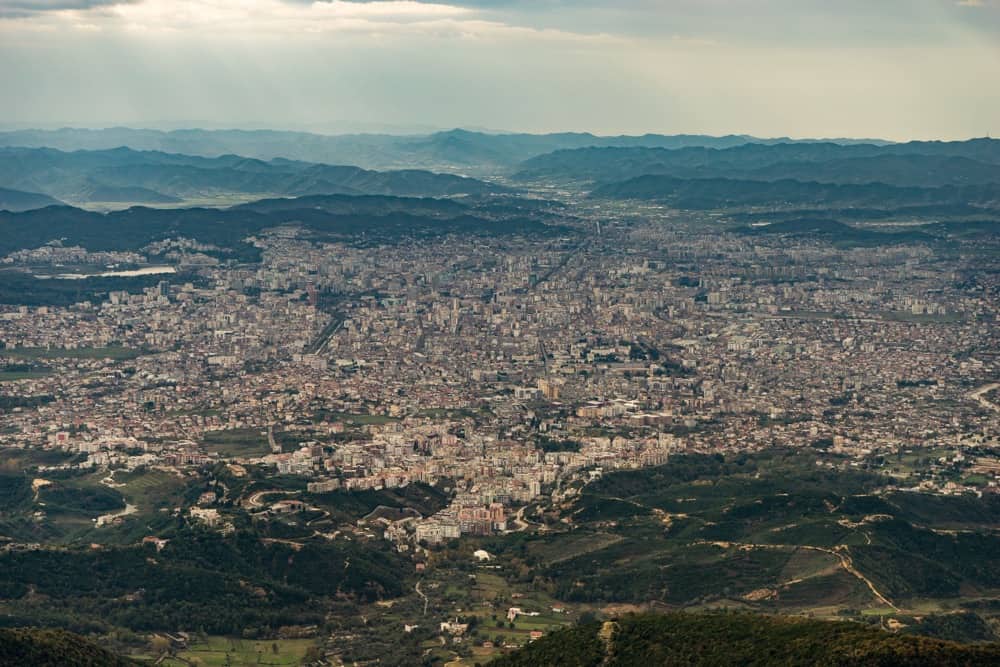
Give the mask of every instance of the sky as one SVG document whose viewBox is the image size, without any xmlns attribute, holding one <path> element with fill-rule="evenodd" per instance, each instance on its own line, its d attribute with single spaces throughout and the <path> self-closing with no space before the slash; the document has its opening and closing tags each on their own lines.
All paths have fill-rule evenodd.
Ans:
<svg viewBox="0 0 1000 667">
<path fill-rule="evenodd" d="M 0 0 L 0 125 L 11 127 L 227 127 L 356 131 L 407 131 L 459 127 L 531 132 L 590 131 L 598 134 L 691 133 L 808 137 L 874 137 L 890 139 L 954 139 L 1000 134 L 1000 0 L 195 0 Z"/>
</svg>

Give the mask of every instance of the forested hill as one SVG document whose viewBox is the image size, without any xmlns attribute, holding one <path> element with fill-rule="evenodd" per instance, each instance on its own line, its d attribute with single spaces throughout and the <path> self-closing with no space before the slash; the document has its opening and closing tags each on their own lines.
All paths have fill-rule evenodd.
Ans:
<svg viewBox="0 0 1000 667">
<path fill-rule="evenodd" d="M 675 613 L 664 615 L 647 614 L 627 616 L 616 621 L 587 623 L 554 633 L 520 650 L 491 663 L 491 667 L 593 667 L 712 666 L 739 665 L 743 667 L 785 665 L 900 667 L 1000 665 L 1000 645 L 965 645 L 922 637 L 892 634 L 851 622 L 836 622 L 738 614 L 714 614 L 708 615 Z"/>
<path fill-rule="evenodd" d="M 565 226 L 544 224 L 551 219 L 542 213 L 519 209 L 517 201 L 501 200 L 495 206 L 489 202 L 474 206 L 461 205 L 446 200 L 379 197 L 356 198 L 358 203 L 350 204 L 350 198 L 309 197 L 301 199 L 267 200 L 228 209 L 190 208 L 165 210 L 145 207 L 136 207 L 104 214 L 67 206 L 56 206 L 16 213 L 0 211 L 0 256 L 21 249 L 36 248 L 59 238 L 64 245 L 80 245 L 91 251 L 138 251 L 151 242 L 181 237 L 220 247 L 222 259 L 236 258 L 247 249 L 246 237 L 283 225 L 294 225 L 308 231 L 314 240 L 359 240 L 390 242 L 407 239 L 455 234 L 500 235 L 563 235 L 570 232 Z"/>
<path fill-rule="evenodd" d="M 43 194 L 8 189 L 0 187 L 0 210 L 9 211 L 23 211 L 46 207 L 46 206 L 61 205 L 60 201 Z"/>
<path fill-rule="evenodd" d="M 995 183 L 1000 179 L 1000 141 L 985 138 L 965 141 L 941 142 L 913 142 L 889 145 L 818 143 L 747 144 L 719 149 L 693 146 L 675 149 L 651 147 L 591 147 L 556 151 L 524 161 L 514 180 L 531 181 L 611 183 L 652 174 L 684 179 L 704 179 L 719 178 L 756 181 L 794 180 L 846 185 L 850 184 L 879 183 L 901 187 L 927 187 L 980 185 Z"/>
<path fill-rule="evenodd" d="M 137 664 L 102 649 L 77 635 L 59 630 L 19 629 L 0 629 L 0 667 L 128 667 Z"/>
<path fill-rule="evenodd" d="M 260 196 L 298 196 L 333 194 L 415 196 L 437 197 L 507 193 L 507 188 L 471 178 L 412 168 L 388 171 L 374 171 L 348 165 L 334 165 L 277 159 L 265 161 L 231 155 L 208 158 L 197 156 L 117 148 L 108 150 L 64 152 L 47 148 L 0 147 L 0 188 L 43 194 L 71 204 L 115 203 L 152 204 L 178 203 L 182 201 L 239 201 Z"/>
</svg>

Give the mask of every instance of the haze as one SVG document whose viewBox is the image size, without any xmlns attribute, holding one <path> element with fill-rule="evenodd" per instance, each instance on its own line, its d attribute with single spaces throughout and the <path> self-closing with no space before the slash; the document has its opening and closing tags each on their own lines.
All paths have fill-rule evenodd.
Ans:
<svg viewBox="0 0 1000 667">
<path fill-rule="evenodd" d="M 412 131 L 460 126 L 535 132 L 575 130 L 606 134 L 642 132 L 910 138 L 963 138 L 997 133 L 1000 108 L 1000 4 L 991 0 L 906 0 L 822 2 L 818 0 L 584 0 L 464 0 L 371 2 L 271 0 L 0 0 L 0 125 L 9 126 L 272 127 L 332 131 Z"/>
</svg>

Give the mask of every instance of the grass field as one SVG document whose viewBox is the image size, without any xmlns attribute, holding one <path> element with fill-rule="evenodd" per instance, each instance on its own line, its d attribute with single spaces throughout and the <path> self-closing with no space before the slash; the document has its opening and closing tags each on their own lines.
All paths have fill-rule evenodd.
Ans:
<svg viewBox="0 0 1000 667">
<path fill-rule="evenodd" d="M 100 347 L 102 348 L 88 347 L 72 349 L 50 348 L 14 348 L 0 350 L 0 356 L 28 359 L 101 359 L 124 360 L 133 359 L 142 355 L 144 351 L 120 346 Z"/>
<path fill-rule="evenodd" d="M 34 370 L 36 371 L 0 371 L 0 382 L 9 382 L 28 379 L 36 379 L 48 376 L 52 373 L 49 371 Z"/>
<path fill-rule="evenodd" d="M 160 664 L 172 667 L 174 666 L 197 665 L 207 667 L 222 667 L 226 666 L 239 667 L 246 665 L 275 667 L 299 665 L 310 648 L 318 645 L 311 639 L 293 640 L 255 641 L 220 637 L 209 637 L 207 641 L 193 643 L 187 650 L 179 652 L 178 659 L 166 659 Z"/>
<path fill-rule="evenodd" d="M 203 444 L 206 450 L 211 453 L 216 453 L 225 458 L 246 458 L 262 456 L 270 452 L 268 441 L 265 433 L 257 429 L 229 429 L 231 430 L 210 431 L 205 433 L 203 437 Z"/>
<path fill-rule="evenodd" d="M 180 504 L 185 486 L 184 480 L 176 475 L 163 471 L 156 470 L 144 472 L 115 474 L 115 483 L 124 483 L 123 487 L 115 487 L 126 499 L 128 503 L 137 506 L 140 512 L 152 511 L 164 507 L 172 507 Z"/>
<path fill-rule="evenodd" d="M 342 421 L 346 423 L 351 423 L 359 425 L 381 425 L 397 421 L 399 419 L 383 415 L 358 414 L 342 413 L 330 413 L 329 419 L 337 421 Z"/>
<path fill-rule="evenodd" d="M 547 566 L 616 544 L 624 539 L 620 536 L 597 532 L 581 531 L 578 535 L 559 536 L 550 540 L 540 539 L 531 543 L 528 549 L 534 554 L 538 556 Z"/>
<path fill-rule="evenodd" d="M 40 465 L 57 465 L 73 458 L 74 454 L 61 450 L 29 449 L 20 449 L 11 448 L 7 449 L 0 449 L 0 471 L 21 472 L 30 467 Z"/>
<path fill-rule="evenodd" d="M 836 571 L 840 569 L 840 560 L 832 554 L 808 549 L 797 549 L 792 555 L 781 572 L 780 579 L 783 583 L 817 576 L 831 570 Z"/>
<path fill-rule="evenodd" d="M 886 471 L 891 474 L 896 475 L 902 474 L 907 476 L 927 469 L 927 465 L 924 461 L 929 460 L 933 461 L 945 456 L 954 455 L 955 449 L 946 447 L 918 449 L 888 459 L 886 465 Z"/>
<path fill-rule="evenodd" d="M 983 474 L 969 474 L 963 479 L 963 483 L 969 485 L 985 487 L 993 480 L 991 478 Z"/>
</svg>

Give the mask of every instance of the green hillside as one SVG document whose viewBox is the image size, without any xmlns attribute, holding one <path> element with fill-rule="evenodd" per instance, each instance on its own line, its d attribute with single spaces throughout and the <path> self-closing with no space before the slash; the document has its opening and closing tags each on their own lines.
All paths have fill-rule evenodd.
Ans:
<svg viewBox="0 0 1000 667">
<path fill-rule="evenodd" d="M 71 665 L 75 667 L 127 667 L 135 663 L 117 656 L 89 642 L 80 636 L 60 630 L 18 629 L 0 629 L 0 667 L 65 667 Z"/>
<path fill-rule="evenodd" d="M 724 614 L 704 615 L 675 613 L 664 615 L 630 615 L 615 621 L 582 624 L 550 635 L 516 652 L 490 663 L 494 667 L 570 667 L 605 666 L 609 667 L 725 665 L 758 666 L 770 665 L 935 666 L 1000 664 L 1000 645 L 967 645 L 927 638 L 892 634 L 849 622 L 818 621 L 744 614 Z"/>
<path fill-rule="evenodd" d="M 1000 498 L 936 497 L 896 490 L 894 480 L 874 470 L 832 470 L 815 464 L 814 454 L 775 450 L 755 454 L 730 456 L 678 455 L 662 467 L 613 472 L 582 487 L 574 497 L 542 514 L 550 529 L 533 536 L 520 534 L 492 539 L 486 548 L 513 569 L 528 568 L 558 601 L 583 604 L 650 603 L 689 607 L 716 605 L 747 607 L 763 613 L 859 613 L 861 609 L 923 617 L 930 611 L 948 611 L 961 600 L 991 604 L 1000 585 L 1000 564 L 985 555 L 1000 549 L 1000 538 L 990 529 L 1000 516 Z"/>
</svg>

